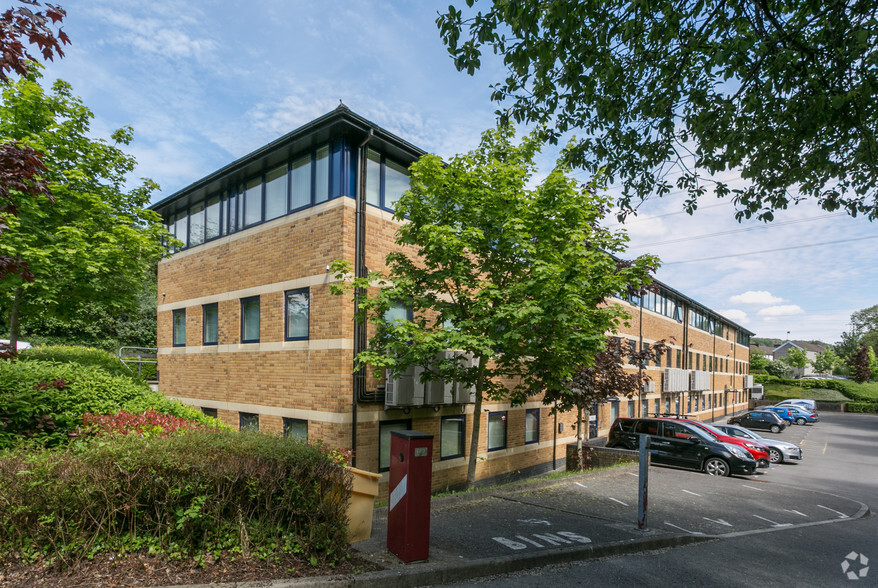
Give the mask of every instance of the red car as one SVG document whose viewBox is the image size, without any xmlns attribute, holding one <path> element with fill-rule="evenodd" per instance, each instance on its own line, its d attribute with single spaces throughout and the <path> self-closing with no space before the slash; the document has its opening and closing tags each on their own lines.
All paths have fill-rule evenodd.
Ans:
<svg viewBox="0 0 878 588">
<path fill-rule="evenodd" d="M 768 468 L 770 464 L 770 459 L 768 447 L 752 440 L 727 435 L 722 431 L 708 424 L 693 420 L 687 419 L 676 419 L 698 427 L 717 439 L 719 441 L 723 443 L 728 443 L 740 446 L 748 451 L 757 463 L 757 467 L 764 468 Z"/>
</svg>

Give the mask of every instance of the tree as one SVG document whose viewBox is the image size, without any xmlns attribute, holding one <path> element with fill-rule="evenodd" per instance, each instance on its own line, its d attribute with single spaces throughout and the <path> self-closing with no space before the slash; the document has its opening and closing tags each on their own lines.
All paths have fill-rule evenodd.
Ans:
<svg viewBox="0 0 878 588">
<path fill-rule="evenodd" d="M 750 369 L 751 373 L 763 373 L 767 371 L 767 367 L 771 360 L 768 359 L 762 352 L 755 348 L 751 348 L 749 356 Z"/>
<path fill-rule="evenodd" d="M 570 154 L 572 161 L 590 171 L 606 166 L 611 182 L 618 177 L 625 186 L 618 203 L 628 212 L 653 193 L 661 197 L 673 191 L 668 172 L 679 173 L 677 188 L 689 194 L 684 206 L 691 214 L 707 189 L 708 175 L 736 169 L 750 185 L 732 192 L 726 182 L 715 181 L 715 193 L 721 197 L 733 194 L 737 218 L 772 220 L 774 211 L 806 198 L 815 198 L 826 211 L 843 208 L 852 216 L 878 217 L 878 141 L 878 110 L 873 107 L 878 80 L 878 24 L 874 0 L 846 0 L 828 3 L 793 0 L 785 3 L 730 0 L 640 2 L 631 0 L 605 2 L 520 0 L 491 0 L 485 10 L 466 14 L 452 6 L 436 22 L 457 68 L 473 75 L 486 49 L 502 56 L 508 76 L 492 86 L 492 100 L 501 104 L 500 119 L 549 125 L 543 136 L 552 142 L 571 129 L 585 133 Z"/>
<path fill-rule="evenodd" d="M 661 357 L 669 348 L 662 340 L 637 352 L 631 352 L 619 337 L 611 337 L 605 343 L 605 347 L 576 367 L 566 389 L 553 388 L 547 391 L 543 399 L 544 404 L 553 406 L 554 411 L 566 412 L 575 409 L 577 413 L 577 452 L 580 469 L 584 464 L 582 441 L 583 423 L 589 422 L 589 408 L 617 397 L 631 398 L 642 392 L 644 384 L 651 379 L 642 369 L 626 369 L 624 365 L 628 364 L 642 368 L 651 362 L 658 364 Z"/>
<path fill-rule="evenodd" d="M 852 313 L 850 321 L 852 330 L 859 335 L 861 341 L 865 343 L 874 349 L 878 350 L 878 305 L 877 305 Z"/>
<path fill-rule="evenodd" d="M 876 374 L 876 368 L 878 364 L 874 350 L 862 342 L 855 352 L 846 360 L 846 364 L 851 367 L 852 373 L 852 378 L 857 382 L 862 383 L 867 381 Z"/>
<path fill-rule="evenodd" d="M 789 366 L 798 370 L 803 370 L 809 363 L 806 353 L 800 348 L 791 346 L 788 350 L 786 357 L 784 358 Z"/>
<path fill-rule="evenodd" d="M 539 142 L 533 135 L 514 146 L 512 129 L 508 126 L 484 132 L 480 145 L 472 152 L 454 157 L 445 165 L 436 155 L 427 155 L 411 166 L 411 187 L 395 205 L 395 217 L 401 223 L 395 240 L 401 249 L 386 256 L 387 273 L 350 280 L 350 265 L 340 261 L 332 265 L 338 277 L 347 277 L 347 286 L 365 289 L 376 283 L 381 287 L 359 298 L 360 320 L 369 319 L 376 329 L 366 350 L 357 355 L 358 365 L 385 368 L 389 379 L 416 365 L 424 368 L 424 379 L 455 382 L 474 389 L 475 401 L 466 486 L 474 486 L 483 399 L 507 399 L 516 405 L 537 391 L 566 389 L 576 367 L 603 348 L 605 334 L 626 316 L 621 306 L 605 303 L 609 296 L 643 287 L 655 265 L 655 257 L 645 256 L 626 263 L 612 255 L 623 250 L 627 237 L 600 226 L 608 201 L 595 182 L 580 187 L 566 175 L 569 168 L 561 164 L 533 189 L 529 189 Z M 399 312 L 392 321 L 388 312 L 403 305 L 411 309 L 411 316 Z"/>
<path fill-rule="evenodd" d="M 7 218 L 9 227 L 0 238 L 0 255 L 25 262 L 34 279 L 29 281 L 14 273 L 0 279 L 1 306 L 6 309 L 11 341 L 18 341 L 21 317 L 30 315 L 67 317 L 84 301 L 97 302 L 114 312 L 133 308 L 147 272 L 163 253 L 161 240 L 165 232 L 157 215 L 145 208 L 155 184 L 148 180 L 130 190 L 124 189 L 127 177 L 136 162 L 119 148 L 132 140 L 131 128 L 123 128 L 111 134 L 112 143 L 89 137 L 92 114 L 72 92 L 68 83 L 58 80 L 47 94 L 39 84 L 40 73 L 35 69 L 15 83 L 4 87 L 0 107 L 0 142 L 17 141 L 39 151 L 46 169 L 43 176 L 56 202 L 49 207 L 34 199 L 21 199 L 17 217 Z"/>
<path fill-rule="evenodd" d="M 786 358 L 778 358 L 766 364 L 765 370 L 768 375 L 779 377 L 787 377 L 792 373 L 792 368 L 786 360 Z"/>
<path fill-rule="evenodd" d="M 817 354 L 816 359 L 810 362 L 815 371 L 820 374 L 831 374 L 841 362 L 841 360 L 832 349 L 827 349 L 825 352 Z"/>
</svg>

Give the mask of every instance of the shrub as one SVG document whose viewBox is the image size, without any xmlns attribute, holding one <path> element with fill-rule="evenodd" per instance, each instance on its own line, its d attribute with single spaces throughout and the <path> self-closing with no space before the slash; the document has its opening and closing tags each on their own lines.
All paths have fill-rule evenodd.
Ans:
<svg viewBox="0 0 878 588">
<path fill-rule="evenodd" d="M 872 402 L 858 402 L 856 403 L 847 403 L 845 407 L 845 412 L 856 413 L 874 413 L 878 414 L 878 403 Z"/>
<path fill-rule="evenodd" d="M 0 449 L 12 446 L 22 438 L 31 438 L 44 445 L 51 446 L 65 442 L 68 436 L 80 425 L 84 413 L 110 414 L 123 410 L 139 414 L 152 408 L 159 412 L 215 426 L 218 421 L 205 416 L 198 410 L 168 398 L 151 390 L 145 382 L 137 382 L 128 376 L 112 375 L 99 366 L 85 366 L 74 363 L 58 363 L 31 359 L 27 361 L 0 362 Z"/>
<path fill-rule="evenodd" d="M 145 550 L 169 558 L 252 554 L 263 558 L 282 553 L 302 555 L 303 559 L 318 558 L 331 564 L 343 555 L 347 544 L 346 507 L 351 481 L 345 470 L 327 458 L 319 448 L 284 438 L 224 431 L 190 431 L 182 434 L 141 438 L 132 435 L 101 438 L 68 451 L 20 448 L 0 455 L 0 499 L 6 520 L 0 527 L 0 557 L 43 558 L 67 563 L 105 551 L 126 552 Z"/>
<path fill-rule="evenodd" d="M 131 377 L 139 381 L 146 378 L 138 378 L 136 368 L 132 371 L 122 364 L 116 355 L 99 349 L 86 347 L 56 345 L 51 346 L 45 345 L 19 351 L 19 361 L 47 361 L 59 363 L 73 363 L 84 366 L 98 367 L 113 375 Z"/>
<path fill-rule="evenodd" d="M 158 412 L 154 408 L 142 413 L 131 413 L 124 410 L 111 415 L 106 415 L 86 413 L 82 418 L 82 436 L 124 435 L 133 434 L 141 437 L 160 436 L 167 436 L 179 432 L 206 428 L 202 423 Z"/>
</svg>

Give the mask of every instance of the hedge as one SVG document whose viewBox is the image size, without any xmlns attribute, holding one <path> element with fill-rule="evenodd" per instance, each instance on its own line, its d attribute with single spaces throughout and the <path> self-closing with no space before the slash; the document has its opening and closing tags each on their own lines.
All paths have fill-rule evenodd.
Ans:
<svg viewBox="0 0 878 588">
<path fill-rule="evenodd" d="M 111 414 L 123 410 L 139 414 L 153 407 L 159 412 L 215 426 L 218 421 L 205 416 L 199 410 L 170 399 L 150 389 L 148 385 L 127 375 L 114 375 L 97 365 L 86 366 L 75 363 L 61 363 L 31 359 L 24 361 L 0 361 L 0 449 L 11 447 L 26 437 L 46 446 L 55 446 L 66 442 L 69 434 L 77 429 L 84 413 Z"/>
<path fill-rule="evenodd" d="M 856 413 L 874 413 L 878 414 L 878 403 L 872 402 L 857 402 L 855 403 L 846 403 L 845 408 L 845 412 Z"/>
<path fill-rule="evenodd" d="M 190 431 L 165 437 L 113 436 L 76 444 L 68 451 L 21 447 L 0 454 L 0 502 L 3 506 L 4 524 L 0 526 L 0 559 L 69 563 L 104 552 L 124 553 L 147 552 L 170 558 L 190 557 L 203 562 L 207 556 L 218 558 L 243 554 L 264 558 L 283 553 L 300 555 L 304 561 L 332 563 L 343 557 L 347 546 L 346 504 L 350 493 L 350 474 L 326 456 L 320 447 L 279 437 L 224 431 Z"/>
<path fill-rule="evenodd" d="M 76 346 L 46 345 L 19 351 L 19 361 L 50 361 L 58 363 L 75 363 L 79 365 L 99 367 L 110 374 L 129 377 L 139 381 L 146 379 L 145 377 L 138 377 L 136 367 L 130 369 L 123 365 L 116 355 L 100 349 Z M 153 366 L 152 373 L 156 371 Z"/>
</svg>

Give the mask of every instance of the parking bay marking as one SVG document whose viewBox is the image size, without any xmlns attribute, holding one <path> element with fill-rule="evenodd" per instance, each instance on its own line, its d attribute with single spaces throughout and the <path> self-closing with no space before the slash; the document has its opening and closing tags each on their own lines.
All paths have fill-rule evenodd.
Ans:
<svg viewBox="0 0 878 588">
<path fill-rule="evenodd" d="M 666 525 L 670 526 L 687 533 L 694 535 L 702 535 L 705 533 L 695 531 L 691 531 L 687 529 L 678 526 L 670 523 L 669 522 L 665 522 Z"/>
<path fill-rule="evenodd" d="M 575 533 L 563 531 L 559 531 L 555 533 L 533 534 L 533 537 L 553 546 L 576 543 L 585 544 L 591 543 L 591 539 Z M 512 550 L 519 550 L 526 549 L 529 544 L 533 546 L 543 548 L 544 545 L 531 538 L 521 535 L 514 536 L 518 541 L 504 537 L 494 537 L 491 539 Z"/>
<path fill-rule="evenodd" d="M 794 526 L 790 523 L 778 523 L 769 519 L 754 514 L 753 516 L 762 520 L 770 523 L 775 527 L 785 527 Z"/>
<path fill-rule="evenodd" d="M 578 482 L 575 482 L 575 484 L 583 488 L 587 488 L 588 487 Z"/>
<path fill-rule="evenodd" d="M 718 520 L 711 519 L 707 517 L 703 517 L 704 519 L 709 521 L 715 523 L 727 526 L 732 527 L 733 525 L 727 522 L 722 519 L 716 519 Z"/>
<path fill-rule="evenodd" d="M 629 505 L 622 501 L 611 497 L 607 497 L 608 499 L 618 503 L 622 505 L 627 507 Z"/>
<path fill-rule="evenodd" d="M 845 514 L 841 512 L 819 504 L 817 506 L 826 510 L 828 510 L 837 514 L 839 519 L 840 518 L 850 518 Z"/>
<path fill-rule="evenodd" d="M 790 512 L 804 517 L 808 517 L 808 515 L 800 512 L 796 510 L 787 509 L 783 509 L 787 512 Z"/>
<path fill-rule="evenodd" d="M 696 496 L 701 497 L 702 495 L 683 489 L 682 490 L 683 492 Z"/>
<path fill-rule="evenodd" d="M 762 492 L 766 491 L 765 490 L 747 485 L 743 485 L 742 483 L 742 487 L 748 488 L 757 491 Z"/>
</svg>

